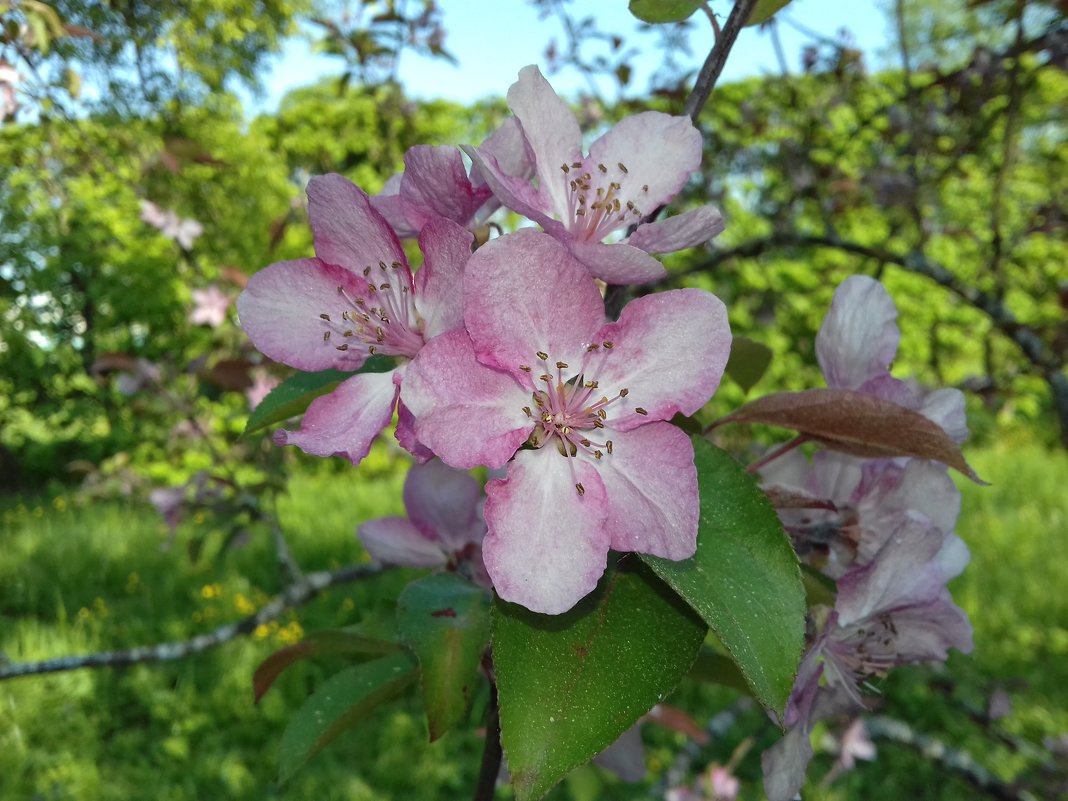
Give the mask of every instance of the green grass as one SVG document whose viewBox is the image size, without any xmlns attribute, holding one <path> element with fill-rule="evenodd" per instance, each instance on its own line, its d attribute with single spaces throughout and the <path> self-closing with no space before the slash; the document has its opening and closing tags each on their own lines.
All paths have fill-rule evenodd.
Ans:
<svg viewBox="0 0 1068 801">
<path fill-rule="evenodd" d="M 275 786 L 277 744 L 288 717 L 338 663 L 302 664 L 283 676 L 258 707 L 251 702 L 250 676 L 263 657 L 309 630 L 352 624 L 379 615 L 413 573 L 399 573 L 333 590 L 264 631 L 181 662 L 18 679 L 0 684 L 0 799 L 399 799 L 451 799 L 471 796 L 482 742 L 471 725 L 429 746 L 415 696 L 387 706 L 318 756 L 285 789 Z M 1068 554 L 1065 549 L 1068 514 L 1068 456 L 1027 444 L 1006 444 L 968 454 L 991 488 L 961 482 L 965 506 L 958 529 L 973 551 L 973 563 L 952 589 L 976 626 L 976 650 L 971 656 L 955 655 L 947 668 L 898 670 L 885 684 L 881 712 L 908 720 L 918 730 L 968 751 L 1004 779 L 1037 766 L 1039 754 L 1020 753 L 1003 741 L 1007 735 L 1033 742 L 1068 731 Z M 226 535 L 209 520 L 187 522 L 171 543 L 164 526 L 147 505 L 113 502 L 79 506 L 68 497 L 0 504 L 0 652 L 17 661 L 189 637 L 241 616 L 278 590 L 281 579 L 267 532 L 252 530 L 243 546 L 219 552 Z M 352 533 L 360 520 L 399 512 L 403 470 L 382 448 L 356 472 L 312 461 L 294 476 L 278 508 L 294 552 L 306 570 L 322 569 L 365 558 Z M 908 748 L 880 742 L 880 756 L 822 789 L 818 778 L 831 766 L 831 756 L 817 757 L 806 799 L 973 799 L 972 790 Z M 775 736 L 755 709 L 729 737 L 704 749 L 701 758 L 723 762 L 749 733 L 757 743 L 740 767 L 748 798 L 759 798 L 759 750 Z M 585 769 L 552 794 L 552 799 L 648 798 L 648 787 L 627 788 L 594 769 Z M 702 721 L 734 697 L 731 690 L 686 684 L 674 699 Z M 993 737 L 964 713 L 982 708 L 998 686 L 1009 692 L 1015 706 Z M 669 763 L 683 736 L 646 726 L 653 777 Z M 204 542 L 200 559 L 190 560 L 189 544 Z"/>
</svg>

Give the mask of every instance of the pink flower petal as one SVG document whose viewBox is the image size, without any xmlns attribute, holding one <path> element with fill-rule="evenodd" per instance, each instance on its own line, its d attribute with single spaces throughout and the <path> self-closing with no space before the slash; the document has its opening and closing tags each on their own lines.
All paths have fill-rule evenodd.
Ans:
<svg viewBox="0 0 1068 801">
<path fill-rule="evenodd" d="M 895 612 L 892 617 L 896 631 L 895 650 L 899 663 L 927 661 L 943 661 L 947 659 L 949 649 L 953 648 L 963 653 L 970 653 L 973 649 L 973 630 L 967 615 L 954 603 L 947 590 L 942 590 L 936 599 L 926 604 L 909 607 Z"/>
<path fill-rule="evenodd" d="M 400 195 L 400 189 L 403 178 L 403 173 L 396 173 L 388 179 L 379 194 L 369 198 L 369 202 L 376 211 L 383 217 L 399 238 L 413 238 L 418 236 L 420 230 L 411 224 L 407 217 L 404 203 Z"/>
<path fill-rule="evenodd" d="M 258 350 L 270 358 L 300 370 L 317 371 L 332 368 L 352 370 L 362 365 L 368 355 L 364 347 L 337 351 L 338 338 L 324 341 L 324 334 L 334 327 L 320 316 L 327 313 L 333 321 L 340 321 L 342 314 L 349 306 L 337 291 L 341 285 L 351 297 L 367 297 L 367 284 L 362 278 L 343 268 L 323 263 L 317 259 L 303 259 L 272 264 L 253 275 L 236 301 L 241 324 Z"/>
<path fill-rule="evenodd" d="M 559 214 L 567 210 L 568 186 L 561 166 L 581 158 L 582 136 L 577 120 L 569 107 L 556 93 L 536 66 L 527 66 L 520 71 L 518 80 L 508 90 L 508 103 L 519 122 L 534 158 L 541 196 L 551 200 L 551 207 Z"/>
<path fill-rule="evenodd" d="M 400 192 L 407 219 L 420 229 L 432 220 L 441 217 L 466 225 L 491 194 L 488 188 L 476 188 L 472 186 L 459 150 L 454 147 L 442 146 L 418 145 L 409 149 L 404 156 L 405 170 Z"/>
<path fill-rule="evenodd" d="M 498 595 L 505 600 L 521 604 L 535 612 L 559 614 L 568 610 L 595 588 L 605 568 L 610 543 L 605 524 L 605 491 L 595 468 L 583 461 L 563 458 L 554 448 L 519 451 L 505 479 L 488 482 L 485 514 L 488 530 L 483 546 L 484 561 Z M 579 496 L 575 484 L 583 484 L 584 494 Z"/>
<path fill-rule="evenodd" d="M 481 493 L 479 483 L 466 472 L 450 467 L 435 458 L 423 465 L 415 465 L 409 470 L 404 487 L 404 504 L 413 526 L 427 538 L 435 540 L 448 552 L 458 551 L 467 544 L 481 542 L 485 527 L 478 510 Z"/>
<path fill-rule="evenodd" d="M 436 337 L 426 344 L 409 365 L 404 384 L 404 401 L 416 419 L 415 430 L 418 440 L 448 464 L 463 469 L 483 465 L 499 467 L 505 464 L 528 437 L 535 424 L 521 409 L 530 404 L 530 391 L 506 373 L 484 366 L 476 360 L 472 344 L 465 329 L 459 329 Z"/>
<path fill-rule="evenodd" d="M 414 276 L 416 309 L 424 321 L 423 335 L 427 339 L 463 325 L 463 277 L 465 265 L 470 257 L 473 237 L 467 230 L 451 220 L 438 218 L 424 225 L 419 237 L 419 243 L 424 256 L 424 263 Z"/>
<path fill-rule="evenodd" d="M 527 177 L 519 177 L 510 175 L 503 170 L 493 155 L 481 149 L 463 145 L 461 149 L 472 159 L 473 170 L 477 171 L 486 185 L 490 187 L 495 197 L 507 207 L 537 223 L 547 230 L 565 231 L 563 224 L 551 217 L 551 201 L 546 199 L 532 186 Z"/>
<path fill-rule="evenodd" d="M 534 177 L 534 164 L 521 127 L 517 119 L 511 116 L 505 120 L 478 148 L 481 153 L 492 157 L 505 175 L 527 179 Z M 485 181 L 478 169 L 472 169 L 471 181 L 474 186 L 484 185 Z"/>
<path fill-rule="evenodd" d="M 604 349 L 588 354 L 584 366 L 585 376 L 597 380 L 606 391 L 627 388 L 629 395 L 611 405 L 609 427 L 626 431 L 653 420 L 669 420 L 676 412 L 690 415 L 706 403 L 718 387 L 730 351 L 731 337 L 725 306 L 713 295 L 700 289 L 680 289 L 640 297 L 625 306 L 618 322 L 605 325 L 593 341 L 609 341 L 614 345 L 609 352 Z M 644 416 L 635 412 L 636 407 L 648 412 Z"/>
<path fill-rule="evenodd" d="M 446 554 L 441 545 L 425 537 L 408 519 L 401 517 L 387 517 L 368 521 L 357 527 L 357 535 L 367 552 L 378 562 L 383 564 L 422 568 L 438 567 L 446 565 L 447 559 Z"/>
<path fill-rule="evenodd" d="M 686 183 L 692 173 L 699 167 L 702 155 L 702 137 L 688 117 L 674 116 L 654 111 L 648 111 L 624 118 L 591 145 L 587 165 L 604 165 L 609 172 L 617 170 L 620 174 L 614 177 L 620 185 L 619 196 L 621 202 L 631 201 L 639 208 L 641 214 L 647 214 L 669 201 Z M 559 163 L 552 165 L 560 173 Z M 625 172 L 619 168 L 620 163 L 626 167 Z"/>
<path fill-rule="evenodd" d="M 401 263 L 410 276 L 405 256 L 396 235 L 379 212 L 374 209 L 366 193 L 342 176 L 335 174 L 312 177 L 307 188 L 309 200 L 309 217 L 315 243 L 316 256 L 325 262 L 341 266 L 360 273 L 368 266 L 377 267 L 380 262 L 390 265 L 395 262 Z"/>
<path fill-rule="evenodd" d="M 274 435 L 275 442 L 280 445 L 294 444 L 307 453 L 320 456 L 340 455 L 357 464 L 366 456 L 373 441 L 390 422 L 399 389 L 393 371 L 382 373 L 361 373 L 346 380 L 331 393 L 317 398 L 307 409 L 299 431 L 278 430 Z"/>
<path fill-rule="evenodd" d="M 669 253 L 692 247 L 706 242 L 721 233 L 725 227 L 723 217 L 714 206 L 706 205 L 654 222 L 639 225 L 635 232 L 627 238 L 626 243 L 632 246 L 651 253 Z"/>
<path fill-rule="evenodd" d="M 816 337 L 816 349 L 817 357 L 829 386 L 848 389 L 857 389 L 868 380 L 888 374 L 889 367 L 898 349 L 900 332 L 896 323 L 897 308 L 881 283 L 867 276 L 853 275 L 844 280 L 835 291 L 831 306 Z"/>
<path fill-rule="evenodd" d="M 434 456 L 433 452 L 420 442 L 415 433 L 415 418 L 400 398 L 397 409 L 397 423 L 395 431 L 395 437 L 400 445 L 412 455 L 416 462 L 424 463 Z"/>
<path fill-rule="evenodd" d="M 789 730 L 776 744 L 762 753 L 761 762 L 764 778 L 764 789 L 769 801 L 793 801 L 804 784 L 808 765 L 814 755 L 809 733 L 802 727 L 798 726 Z"/>
<path fill-rule="evenodd" d="M 666 271 L 661 262 L 643 250 L 623 242 L 612 244 L 602 244 L 598 242 L 583 242 L 574 240 L 568 232 L 558 236 L 552 229 L 545 229 L 562 241 L 569 249 L 575 258 L 579 260 L 593 277 L 599 278 L 609 284 L 639 284 L 661 279 L 666 276 Z"/>
<path fill-rule="evenodd" d="M 604 305 L 596 286 L 584 268 L 572 258 L 565 247 L 544 233 L 524 229 L 491 241 L 477 250 L 468 262 L 464 281 L 465 301 L 465 322 L 480 361 L 508 371 L 529 385 L 529 379 L 519 366 L 532 366 L 536 377 L 554 363 L 578 358 L 604 320 Z M 549 366 L 539 362 L 538 351 L 549 354 Z"/>
<path fill-rule="evenodd" d="M 674 560 L 687 559 L 695 554 L 698 530 L 699 496 L 692 444 L 688 435 L 669 423 L 654 422 L 614 436 L 613 455 L 607 455 L 594 463 L 605 486 L 608 516 L 606 525 L 611 537 L 611 546 L 613 550 L 646 553 Z"/>
</svg>

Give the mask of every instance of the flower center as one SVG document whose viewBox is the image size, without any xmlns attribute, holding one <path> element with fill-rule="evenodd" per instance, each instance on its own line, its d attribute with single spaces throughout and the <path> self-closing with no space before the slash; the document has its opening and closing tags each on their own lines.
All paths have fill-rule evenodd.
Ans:
<svg viewBox="0 0 1068 801">
<path fill-rule="evenodd" d="M 606 235 L 623 226 L 638 223 L 644 215 L 633 199 L 648 193 L 648 185 L 643 185 L 638 192 L 628 177 L 628 170 L 621 161 L 613 169 L 602 163 L 577 162 L 561 164 L 561 168 L 568 191 L 568 205 L 565 221 L 570 232 L 579 240 L 597 242 L 603 240 Z"/>
<path fill-rule="evenodd" d="M 527 441 L 533 448 L 540 448 L 550 443 L 569 461 L 581 452 L 598 460 L 613 454 L 614 446 L 612 439 L 603 438 L 598 432 L 606 428 L 609 407 L 629 395 L 629 390 L 624 387 L 611 397 L 601 391 L 598 381 L 587 377 L 585 372 L 571 373 L 568 378 L 569 365 L 565 362 L 551 360 L 549 354 L 539 350 L 536 354 L 537 362 L 544 371 L 535 377 L 532 405 L 523 407 L 523 412 L 538 422 Z M 607 341 L 587 346 L 587 352 L 612 349 L 613 342 Z M 520 364 L 520 370 L 533 374 L 535 367 Z M 586 492 L 583 485 L 576 481 L 575 486 L 580 496 Z M 647 411 L 638 406 L 634 411 L 644 415 Z"/>
<path fill-rule="evenodd" d="M 371 355 L 392 355 L 413 357 L 423 345 L 422 322 L 415 309 L 409 278 L 398 261 L 388 265 L 380 261 L 377 275 L 370 265 L 363 270 L 368 286 L 368 298 L 351 296 L 342 286 L 336 287 L 343 307 L 340 321 L 335 321 L 328 312 L 318 315 L 324 324 L 323 342 L 342 340 L 334 347 L 339 351 L 348 351 L 351 347 L 366 348 Z M 374 284 L 376 277 L 381 283 Z"/>
</svg>

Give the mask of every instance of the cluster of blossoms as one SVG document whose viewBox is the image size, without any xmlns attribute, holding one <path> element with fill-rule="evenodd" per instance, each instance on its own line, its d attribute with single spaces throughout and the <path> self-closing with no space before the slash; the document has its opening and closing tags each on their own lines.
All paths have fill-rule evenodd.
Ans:
<svg viewBox="0 0 1068 801">
<path fill-rule="evenodd" d="M 142 199 L 140 219 L 144 222 L 160 231 L 165 237 L 174 241 L 184 250 L 189 251 L 195 242 L 203 233 L 203 225 L 195 219 L 187 218 L 181 218 L 173 209 L 163 209 L 153 202 Z"/>
<path fill-rule="evenodd" d="M 669 420 L 701 409 L 720 384 L 732 343 L 725 307 L 704 290 L 682 289 L 639 296 L 609 320 L 602 293 L 606 284 L 643 284 L 666 274 L 654 255 L 704 243 L 724 228 L 720 215 L 710 205 L 653 223 L 648 220 L 681 189 L 701 160 L 701 136 L 688 119 L 649 111 L 625 119 L 584 150 L 577 120 L 535 67 L 527 67 L 507 95 L 514 116 L 478 147 L 456 148 L 416 146 L 405 155 L 405 168 L 374 198 L 338 174 L 313 178 L 306 189 L 316 257 L 272 264 L 251 278 L 236 303 L 242 325 L 260 352 L 304 372 L 340 369 L 353 375 L 309 406 L 299 429 L 276 431 L 274 440 L 320 456 L 341 455 L 357 465 L 395 417 L 397 440 L 415 459 L 404 488 L 407 516 L 368 521 L 357 532 L 369 553 L 381 563 L 455 570 L 506 599 L 540 613 L 563 614 L 596 587 L 612 549 L 684 560 L 696 551 L 700 497 L 691 439 Z M 943 466 L 919 459 L 863 459 L 821 451 L 810 461 L 795 449 L 770 460 L 760 474 L 802 561 L 838 584 L 834 604 L 812 608 L 809 644 L 785 716 L 788 733 L 763 759 L 770 801 L 792 799 L 803 782 L 814 721 L 863 706 L 859 684 L 899 663 L 945 659 L 948 648 L 970 649 L 972 629 L 945 589 L 968 561 L 968 550 L 953 532 L 960 499 Z M 967 434 L 959 391 L 928 392 L 889 375 L 899 339 L 894 304 L 878 282 L 855 276 L 840 286 L 816 342 L 818 357 L 829 386 L 876 396 L 926 415 L 959 443 Z M 502 205 L 539 225 L 490 238 L 486 221 Z M 738 796 L 737 779 L 719 768 L 693 793 L 724 800 Z M 401 244 L 402 238 L 417 238 L 423 264 L 413 273 Z M 483 492 L 467 471 L 478 466 L 491 472 Z M 384 372 L 363 369 L 370 357 L 390 357 Z"/>
<path fill-rule="evenodd" d="M 763 756 L 765 787 L 770 801 L 792 800 L 804 781 L 806 767 L 813 754 L 809 733 L 817 720 L 862 710 L 861 684 L 869 678 L 882 676 L 895 665 L 946 659 L 949 647 L 970 652 L 973 632 L 965 614 L 952 601 L 945 583 L 961 573 L 970 558 L 965 544 L 953 531 L 960 508 L 960 495 L 943 465 L 922 459 L 862 459 L 821 450 L 810 460 L 793 450 L 762 469 L 763 486 L 780 501 L 780 516 L 801 560 L 834 581 L 837 591 L 833 604 L 810 608 L 811 635 L 785 715 L 787 735 Z M 963 396 L 955 389 L 928 392 L 892 377 L 888 371 L 899 344 L 895 305 L 881 284 L 864 276 L 852 276 L 839 286 L 816 340 L 817 356 L 829 386 L 873 394 L 913 408 L 939 424 L 959 443 L 966 437 Z"/>
<path fill-rule="evenodd" d="M 364 543 L 384 562 L 439 565 L 462 557 L 475 565 L 479 539 L 485 574 L 499 596 L 543 613 L 564 613 L 594 588 L 606 567 L 609 548 L 684 560 L 695 552 L 698 520 L 697 478 L 690 438 L 668 422 L 676 413 L 692 414 L 710 399 L 722 376 L 732 341 L 723 304 L 709 292 L 689 288 L 640 297 L 625 307 L 618 320 L 607 319 L 599 282 L 644 283 L 665 273 L 651 253 L 673 251 L 705 241 L 723 229 L 720 215 L 709 206 L 658 222 L 643 222 L 681 189 L 701 160 L 701 136 L 688 119 L 648 111 L 625 120 L 594 142 L 585 156 L 577 120 L 535 67 L 528 67 L 508 94 L 514 117 L 480 146 L 465 148 L 473 163 L 469 175 L 459 149 L 418 146 L 406 153 L 404 170 L 375 198 L 336 174 L 311 179 L 307 190 L 316 257 L 272 264 L 252 277 L 237 303 L 241 324 L 263 354 L 300 370 L 342 369 L 355 374 L 309 406 L 299 430 L 275 432 L 275 440 L 321 456 L 342 455 L 357 464 L 397 414 L 396 438 L 416 459 L 436 466 L 414 468 L 406 495 L 411 521 L 376 521 L 361 528 Z M 475 527 L 460 532 L 427 523 L 429 501 L 414 500 L 422 492 L 471 494 L 460 472 L 478 466 L 496 470 Z M 502 203 L 543 226 L 504 234 L 474 249 L 474 233 Z M 424 261 L 413 274 L 399 240 L 416 236 Z M 357 372 L 371 356 L 393 357 L 396 366 L 385 372 Z"/>
</svg>

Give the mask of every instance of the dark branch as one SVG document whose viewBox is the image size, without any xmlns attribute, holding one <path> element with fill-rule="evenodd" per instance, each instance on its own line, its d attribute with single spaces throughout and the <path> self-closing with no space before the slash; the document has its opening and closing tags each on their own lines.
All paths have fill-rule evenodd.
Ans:
<svg viewBox="0 0 1068 801">
<path fill-rule="evenodd" d="M 499 712 L 496 684 L 491 679 L 490 684 L 491 695 L 487 712 L 485 742 L 478 781 L 474 796 L 474 801 L 492 801 L 501 764 L 503 753 L 500 737 Z"/>
<path fill-rule="evenodd" d="M 288 587 L 254 614 L 239 621 L 221 626 L 213 631 L 195 636 L 190 639 L 137 647 L 125 650 L 59 657 L 35 662 L 13 663 L 0 663 L 0 680 L 87 668 L 118 667 L 142 663 L 173 661 L 204 651 L 254 631 L 259 626 L 277 618 L 287 610 L 304 605 L 330 587 L 374 576 L 381 572 L 381 568 L 363 564 L 346 566 L 334 571 L 323 571 L 306 574 L 303 580 Z"/>
<path fill-rule="evenodd" d="M 699 73 L 692 91 L 688 97 L 684 106 L 684 113 L 695 121 L 712 92 L 726 62 L 727 57 L 734 44 L 740 30 L 748 19 L 757 0 L 737 0 L 725 24 Z"/>
</svg>

